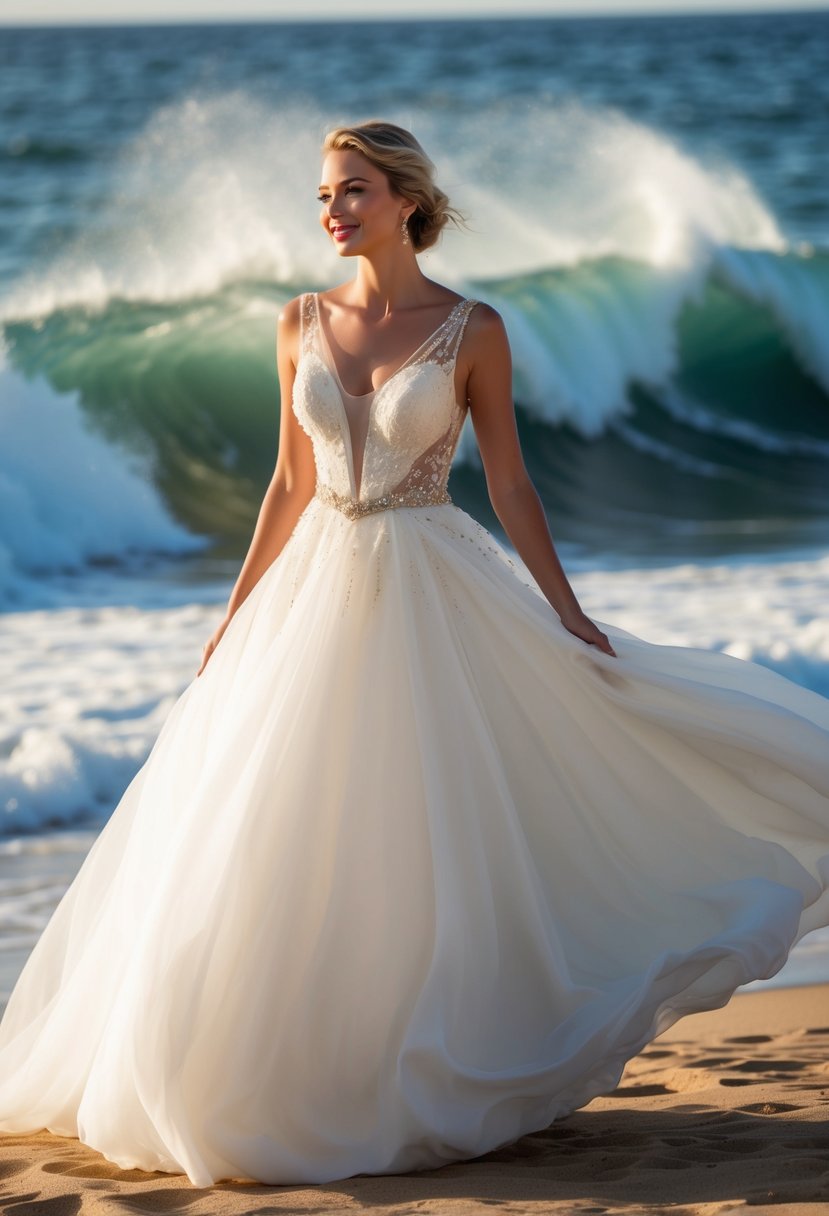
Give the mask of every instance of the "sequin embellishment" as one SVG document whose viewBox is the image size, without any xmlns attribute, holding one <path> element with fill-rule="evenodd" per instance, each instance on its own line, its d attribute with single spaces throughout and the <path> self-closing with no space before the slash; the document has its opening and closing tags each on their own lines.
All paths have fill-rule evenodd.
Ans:
<svg viewBox="0 0 829 1216">
<path fill-rule="evenodd" d="M 393 491 L 375 498 L 359 501 L 347 495 L 341 495 L 326 485 L 319 485 L 314 495 L 324 502 L 336 508 L 349 518 L 354 519 L 373 512 L 400 507 L 438 505 L 452 502 L 451 497 L 446 489 L 440 486 L 413 485 L 400 492 Z"/>
</svg>

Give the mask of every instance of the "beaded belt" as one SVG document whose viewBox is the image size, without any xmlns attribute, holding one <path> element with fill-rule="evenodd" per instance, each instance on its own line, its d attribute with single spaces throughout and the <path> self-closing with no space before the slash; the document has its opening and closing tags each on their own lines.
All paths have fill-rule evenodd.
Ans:
<svg viewBox="0 0 829 1216">
<path fill-rule="evenodd" d="M 410 487 L 403 491 L 393 491 L 381 496 L 366 500 L 357 500 L 347 495 L 340 495 L 326 485 L 319 485 L 314 495 L 353 519 L 373 512 L 407 506 L 424 506 L 451 503 L 452 499 L 445 487 L 420 485 Z"/>
</svg>

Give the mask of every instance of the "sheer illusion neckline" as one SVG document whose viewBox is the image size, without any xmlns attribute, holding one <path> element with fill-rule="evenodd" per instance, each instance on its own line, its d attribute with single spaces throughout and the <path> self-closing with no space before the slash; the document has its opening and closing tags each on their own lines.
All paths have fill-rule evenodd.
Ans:
<svg viewBox="0 0 829 1216">
<path fill-rule="evenodd" d="M 319 302 L 319 292 L 313 294 L 318 329 L 321 336 L 323 346 L 331 372 L 343 396 L 353 401 L 362 401 L 369 402 L 384 388 L 413 362 L 416 358 L 434 339 L 438 334 L 451 320 L 459 308 L 467 301 L 463 298 L 454 304 L 445 318 L 403 362 L 378 386 L 364 394 L 351 394 L 344 386 L 338 371 L 324 327 Z"/>
</svg>

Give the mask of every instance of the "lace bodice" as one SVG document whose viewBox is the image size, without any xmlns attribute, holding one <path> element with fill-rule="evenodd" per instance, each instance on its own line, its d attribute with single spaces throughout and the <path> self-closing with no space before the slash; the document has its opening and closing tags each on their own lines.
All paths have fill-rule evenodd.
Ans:
<svg viewBox="0 0 829 1216">
<path fill-rule="evenodd" d="M 305 293 L 300 297 L 301 327 L 300 350 L 291 404 L 300 423 L 312 440 L 317 472 L 316 495 L 351 516 L 391 507 L 451 501 L 446 488 L 449 472 L 467 407 L 456 400 L 454 382 L 456 357 L 469 315 L 477 300 L 461 299 L 434 333 L 383 383 L 368 394 L 354 396 L 343 389 L 326 340 L 316 293 Z"/>
</svg>

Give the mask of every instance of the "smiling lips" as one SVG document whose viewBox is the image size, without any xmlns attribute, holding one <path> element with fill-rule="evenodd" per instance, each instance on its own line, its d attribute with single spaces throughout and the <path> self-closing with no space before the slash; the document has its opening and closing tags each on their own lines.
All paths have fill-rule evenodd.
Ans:
<svg viewBox="0 0 829 1216">
<path fill-rule="evenodd" d="M 357 225 L 335 225 L 337 226 L 332 226 L 330 230 L 333 237 L 337 240 L 345 240 L 349 234 L 356 229 Z"/>
</svg>

